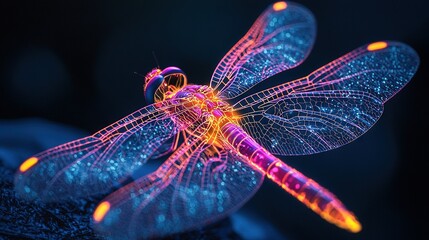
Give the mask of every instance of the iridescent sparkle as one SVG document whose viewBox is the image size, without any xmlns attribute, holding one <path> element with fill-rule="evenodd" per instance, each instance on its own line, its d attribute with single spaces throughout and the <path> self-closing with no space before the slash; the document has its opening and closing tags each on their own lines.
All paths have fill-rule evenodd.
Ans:
<svg viewBox="0 0 429 240">
<path fill-rule="evenodd" d="M 268 7 L 245 35 L 222 59 L 212 75 L 209 86 L 187 85 L 186 75 L 178 68 L 155 69 L 146 76 L 145 98 L 154 102 L 92 135 L 50 149 L 31 157 L 22 164 L 15 176 L 15 189 L 20 196 L 29 199 L 39 199 L 47 202 L 83 198 L 97 194 L 109 194 L 98 206 L 93 215 L 94 229 L 109 238 L 118 239 L 153 238 L 190 230 L 221 219 L 241 207 L 258 190 L 265 176 L 327 221 L 352 232 L 359 232 L 362 227 L 357 219 L 334 194 L 273 155 L 286 156 L 312 154 L 330 150 L 351 142 L 370 129 L 382 115 L 383 105 L 410 81 L 418 67 L 419 58 L 413 49 L 400 42 L 382 41 L 364 45 L 322 67 L 305 77 L 242 97 L 253 86 L 276 74 L 300 65 L 311 51 L 316 33 L 315 21 L 311 12 L 300 5 L 288 2 L 278 2 Z M 167 160 L 156 170 L 112 192 L 113 188 L 120 186 L 148 161 L 167 155 Z"/>
</svg>

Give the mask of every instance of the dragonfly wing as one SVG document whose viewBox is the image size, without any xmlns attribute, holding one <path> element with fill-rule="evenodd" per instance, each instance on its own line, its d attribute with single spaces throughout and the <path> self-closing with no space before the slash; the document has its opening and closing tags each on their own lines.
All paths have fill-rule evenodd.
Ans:
<svg viewBox="0 0 429 240">
<path fill-rule="evenodd" d="M 153 153 L 152 158 L 152 159 L 156 159 L 169 154 L 173 152 L 177 147 L 178 142 L 180 137 L 180 134 L 177 134 L 171 138 L 165 140 L 163 144 Z"/>
<path fill-rule="evenodd" d="M 276 101 L 261 106 L 259 112 L 243 116 L 240 125 L 268 150 L 274 154 L 285 155 L 291 155 L 310 154 L 325 151 L 336 148 L 352 141 L 367 131 L 378 119 L 381 115 L 383 110 L 382 102 L 378 99 L 364 92 L 357 91 L 335 90 L 327 91 L 301 93 L 297 93 Z"/>
<path fill-rule="evenodd" d="M 271 88 L 249 96 L 243 99 L 234 105 L 234 109 L 242 113 L 241 126 L 261 144 L 274 154 L 285 155 L 296 155 L 316 153 L 336 148 L 352 141 L 361 135 L 373 125 L 381 115 L 384 103 L 402 88 L 412 78 L 419 64 L 419 59 L 415 51 L 405 44 L 394 42 L 383 42 L 387 45 L 382 48 L 374 50 L 371 44 L 357 49 L 315 71 L 307 77 Z"/>
<path fill-rule="evenodd" d="M 153 105 L 149 105 L 120 120 L 91 136 L 73 141 L 53 148 L 36 155 L 28 160 L 37 159 L 37 163 L 24 171 L 21 167 L 15 177 L 15 190 L 22 196 L 29 199 L 37 198 L 46 201 L 55 201 L 76 198 L 105 193 L 125 180 L 135 170 L 143 165 L 160 146 L 177 132 L 177 128 L 166 111 L 169 106 L 157 108 Z"/>
<path fill-rule="evenodd" d="M 316 26 L 314 18 L 310 11 L 298 4 L 292 3 L 281 6 L 275 4 L 268 7 L 256 21 L 245 35 L 226 55 L 220 62 L 215 70 L 211 79 L 210 86 L 214 89 L 218 90 L 223 99 L 231 99 L 236 97 L 247 91 L 256 84 L 271 76 L 288 69 L 298 66 L 308 55 L 314 43 L 316 32 Z"/>
<path fill-rule="evenodd" d="M 115 239 L 144 239 L 164 236 L 188 230 L 213 222 L 237 209 L 253 195 L 262 183 L 264 175 L 247 164 L 244 158 L 224 149 L 220 150 L 203 142 L 198 138 L 191 136 L 172 156 L 155 172 L 131 183 L 108 196 L 99 206 L 108 205 L 110 210 L 106 214 L 104 209 L 102 221 L 98 216 L 102 207 L 98 207 L 94 214 L 94 219 L 99 218 L 99 221 L 94 221 L 96 230 Z"/>
</svg>

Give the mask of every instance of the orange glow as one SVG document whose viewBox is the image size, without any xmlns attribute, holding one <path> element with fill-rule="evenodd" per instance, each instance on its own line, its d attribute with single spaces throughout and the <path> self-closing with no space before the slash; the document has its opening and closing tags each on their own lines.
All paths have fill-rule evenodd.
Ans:
<svg viewBox="0 0 429 240">
<path fill-rule="evenodd" d="M 378 42 L 375 42 L 368 45 L 367 48 L 368 51 L 374 51 L 386 48 L 388 44 L 386 42 L 382 41 Z"/>
<path fill-rule="evenodd" d="M 338 199 L 334 199 L 332 202 L 328 203 L 327 207 L 323 210 L 317 207 L 317 201 L 313 203 L 309 203 L 311 209 L 312 209 L 317 213 L 323 218 L 329 222 L 336 225 L 341 228 L 349 231 L 353 233 L 357 233 L 362 230 L 362 226 L 353 213 L 347 210 Z"/>
<path fill-rule="evenodd" d="M 104 217 L 106 214 L 110 209 L 110 203 L 106 201 L 103 201 L 105 202 L 100 203 L 97 207 L 95 211 L 94 210 L 93 218 L 96 222 L 100 222 Z"/>
<path fill-rule="evenodd" d="M 38 158 L 34 157 L 31 157 L 25 161 L 20 165 L 19 169 L 22 173 L 26 171 L 36 164 L 38 162 Z"/>
<path fill-rule="evenodd" d="M 278 184 L 289 193 L 330 223 L 337 225 L 339 227 L 354 233 L 360 232 L 362 228 L 361 225 L 352 212 L 348 211 L 340 201 L 332 194 L 312 180 L 306 177 L 296 170 L 288 168 L 286 164 L 279 162 L 275 164 L 276 173 L 270 170 L 267 173 L 268 178 L 272 180 Z M 281 171 L 287 171 L 287 172 L 280 182 L 276 174 L 282 175 Z M 290 178 L 297 179 L 302 179 L 299 181 L 293 181 L 289 182 L 285 180 Z M 317 191 L 313 190 L 317 188 Z M 314 193 L 318 193 L 315 196 Z M 284 167 L 280 166 L 284 165 Z"/>
<path fill-rule="evenodd" d="M 287 5 L 287 3 L 283 1 L 279 2 L 277 2 L 273 4 L 273 9 L 274 11 L 278 11 L 286 9 Z"/>
<path fill-rule="evenodd" d="M 323 218 L 327 221 L 341 228 L 349 231 L 353 233 L 357 233 L 362 230 L 362 226 L 353 213 L 344 208 L 344 207 L 339 200 L 335 199 L 331 202 L 327 204 L 329 205 L 324 209 L 320 209 L 318 205 L 317 200 L 312 203 L 308 201 L 305 197 L 301 200 L 298 195 L 297 198 L 315 212 L 319 214 Z"/>
<path fill-rule="evenodd" d="M 357 233 L 361 231 L 362 229 L 362 227 L 359 221 L 352 215 L 348 215 L 346 216 L 345 217 L 345 223 L 346 229 L 354 233 Z"/>
</svg>

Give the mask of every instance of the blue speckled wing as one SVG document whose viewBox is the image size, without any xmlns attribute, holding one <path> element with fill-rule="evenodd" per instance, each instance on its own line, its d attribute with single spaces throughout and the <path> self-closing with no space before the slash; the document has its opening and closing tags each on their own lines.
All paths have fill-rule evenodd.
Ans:
<svg viewBox="0 0 429 240">
<path fill-rule="evenodd" d="M 298 4 L 292 3 L 288 3 L 286 8 L 273 5 L 269 6 L 256 21 L 245 35 L 225 56 L 218 65 L 213 74 L 210 84 L 212 88 L 220 92 L 220 96 L 224 99 L 231 99 L 237 97 L 251 88 L 258 83 L 280 72 L 297 66 L 303 62 L 308 55 L 314 43 L 316 32 L 316 26 L 314 18 L 310 11 Z"/>
<path fill-rule="evenodd" d="M 273 154 L 284 155 L 296 155 L 318 153 L 339 147 L 352 141 L 360 136 L 372 126 L 382 114 L 383 104 L 407 84 L 417 70 L 419 59 L 415 51 L 405 44 L 394 42 L 382 42 L 375 44 L 365 45 L 322 67 L 304 78 L 283 84 L 251 95 L 235 104 L 234 108 L 242 114 L 240 125 L 257 141 Z M 382 46 L 378 49 L 373 48 Z"/>
<path fill-rule="evenodd" d="M 109 202 L 110 209 L 101 222 L 94 221 L 95 230 L 114 239 L 140 239 L 155 238 L 189 230 L 216 221 L 242 206 L 256 191 L 263 181 L 264 174 L 254 169 L 241 157 L 229 151 L 204 144 L 199 138 L 190 137 L 156 172 L 139 179 L 129 184 L 108 196 L 103 202 Z"/>
<path fill-rule="evenodd" d="M 281 99 L 259 106 L 258 111 L 251 114 L 242 116 L 240 121 L 240 125 L 268 150 L 272 153 L 282 155 L 293 155 L 310 154 L 325 151 L 339 147 L 356 139 L 368 130 L 379 118 L 383 111 L 383 106 L 380 100 L 364 92 L 357 91 L 335 90 L 330 91 L 308 92 L 292 94 Z"/>
<path fill-rule="evenodd" d="M 90 136 L 52 148 L 34 156 L 38 159 L 37 163 L 25 172 L 18 171 L 15 177 L 15 189 L 18 194 L 27 199 L 40 199 L 44 201 L 56 201 L 64 199 L 75 199 L 109 192 L 114 187 L 122 182 L 137 169 L 141 167 L 163 143 L 174 136 L 178 130 L 171 117 L 166 111 L 172 104 L 165 102 L 163 107 L 157 107 L 150 105 L 137 111 L 96 133 Z"/>
</svg>

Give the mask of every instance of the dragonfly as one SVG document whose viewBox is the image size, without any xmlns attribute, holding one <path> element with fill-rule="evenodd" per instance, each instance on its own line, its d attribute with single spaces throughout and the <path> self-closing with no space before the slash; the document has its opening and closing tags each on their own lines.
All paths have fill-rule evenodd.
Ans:
<svg viewBox="0 0 429 240">
<path fill-rule="evenodd" d="M 21 164 L 15 176 L 15 189 L 19 196 L 31 200 L 37 199 L 47 202 L 58 202 L 101 194 L 107 195 L 95 208 L 91 222 L 98 233 L 117 239 L 154 238 L 191 230 L 222 219 L 238 209 L 254 195 L 266 177 L 327 221 L 351 232 L 359 232 L 362 227 L 356 216 L 331 192 L 281 160 L 280 156 L 310 155 L 334 149 L 353 141 L 370 129 L 382 115 L 384 104 L 410 81 L 419 66 L 419 58 L 416 52 L 406 44 L 393 41 L 380 41 L 364 45 L 327 64 L 304 77 L 251 94 L 246 94 L 251 88 L 276 74 L 300 65 L 310 53 L 316 36 L 316 24 L 313 15 L 307 8 L 295 3 L 282 1 L 270 5 L 257 19 L 250 29 L 221 60 L 214 72 L 208 85 L 188 84 L 186 74 L 179 67 L 155 68 L 145 76 L 144 97 L 150 104 L 91 135 L 50 149 L 30 157 Z M 144 167 L 145 163 L 162 157 L 167 158 L 157 169 L 130 182 L 126 182 L 133 173 Z"/>
</svg>

